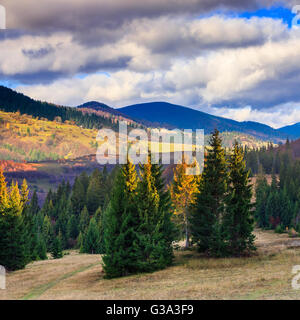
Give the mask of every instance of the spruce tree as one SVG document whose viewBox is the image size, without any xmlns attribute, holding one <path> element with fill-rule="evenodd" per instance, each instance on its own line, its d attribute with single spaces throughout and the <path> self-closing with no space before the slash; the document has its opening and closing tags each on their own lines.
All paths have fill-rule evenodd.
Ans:
<svg viewBox="0 0 300 320">
<path fill-rule="evenodd" d="M 38 204 L 38 197 L 36 191 L 34 191 L 34 192 L 31 199 L 29 206 L 29 210 L 32 216 L 33 216 L 37 215 L 40 210 L 40 208 Z"/>
<path fill-rule="evenodd" d="M 140 272 L 153 271 L 160 268 L 160 264 L 163 264 L 162 253 L 164 249 L 162 235 L 160 235 L 159 224 L 161 223 L 161 219 L 159 216 L 159 195 L 155 186 L 154 179 L 152 175 L 150 157 L 148 159 L 148 163 L 140 167 L 140 171 L 141 179 L 138 184 L 136 199 L 136 205 L 139 216 L 138 237 L 138 248 L 139 252 L 138 267 Z"/>
<path fill-rule="evenodd" d="M 90 221 L 89 226 L 83 240 L 82 247 L 80 251 L 81 252 L 83 253 L 96 254 L 100 253 L 100 231 L 95 218 L 92 218 Z"/>
<path fill-rule="evenodd" d="M 223 221 L 223 226 L 225 235 L 227 254 L 234 256 L 240 256 L 244 254 L 249 254 L 255 249 L 254 242 L 255 237 L 253 234 L 254 222 L 251 210 L 252 206 L 251 202 L 252 194 L 252 188 L 249 182 L 249 175 L 250 173 L 246 168 L 243 151 L 236 141 L 233 148 L 233 152 L 230 157 L 229 164 L 228 194 L 226 198 L 226 212 Z"/>
<path fill-rule="evenodd" d="M 104 178 L 101 172 L 97 169 L 95 169 L 90 179 L 89 185 L 87 191 L 87 199 L 86 197 L 87 204 L 87 208 L 89 212 L 90 215 L 94 215 L 96 211 L 99 207 L 103 207 L 105 199 L 105 195 Z"/>
<path fill-rule="evenodd" d="M 165 247 L 163 251 L 164 261 L 165 265 L 167 266 L 171 265 L 174 257 L 173 248 L 173 242 L 179 239 L 179 230 L 176 226 L 173 221 L 173 217 L 174 217 L 172 205 L 171 195 L 169 190 L 166 186 L 165 181 L 163 177 L 163 166 L 160 164 L 152 164 L 151 169 L 152 176 L 154 180 L 154 184 L 159 196 L 159 216 L 161 220 L 159 231 L 162 235 L 164 241 Z"/>
<path fill-rule="evenodd" d="M 0 241 L 0 264 L 7 268 L 9 270 L 16 270 L 24 268 L 29 261 L 30 260 L 28 250 L 27 239 L 27 230 L 24 221 L 23 211 L 28 199 L 27 200 L 28 191 L 26 182 L 24 181 L 20 192 L 17 183 L 12 183 L 10 190 L 8 190 L 3 171 L 0 165 Z"/>
<path fill-rule="evenodd" d="M 99 207 L 96 211 L 95 215 L 94 216 L 95 219 L 99 230 L 100 241 L 99 242 L 99 254 L 104 254 L 105 252 L 104 234 L 105 227 L 104 224 L 104 216 L 101 207 Z"/>
<path fill-rule="evenodd" d="M 51 249 L 51 254 L 54 260 L 55 259 L 59 259 L 63 257 L 62 245 L 61 234 L 60 232 L 59 235 L 54 238 Z"/>
<path fill-rule="evenodd" d="M 138 240 L 137 230 L 139 225 L 138 214 L 135 205 L 135 200 L 137 184 L 137 176 L 134 165 L 128 160 L 127 164 L 123 165 L 120 169 L 115 181 L 111 197 L 111 200 L 104 214 L 105 224 L 104 241 L 105 239 L 105 254 L 103 257 L 103 267 L 107 278 L 111 278 L 123 276 L 138 272 L 138 257 L 139 255 L 137 246 Z"/>
<path fill-rule="evenodd" d="M 199 193 L 197 194 L 195 202 L 192 206 L 193 213 L 191 219 L 192 236 L 194 243 L 196 243 L 200 252 L 205 252 L 211 255 L 218 256 L 224 256 L 224 244 L 222 234 L 221 222 L 224 212 L 224 203 L 227 187 L 227 169 L 226 165 L 225 152 L 222 146 L 219 130 L 215 130 L 212 135 L 209 141 L 209 146 L 206 150 L 206 157 L 202 177 L 199 183 Z"/>
<path fill-rule="evenodd" d="M 54 232 L 52 226 L 50 218 L 47 216 L 45 216 L 43 221 L 42 230 L 42 234 L 45 241 L 48 252 L 51 248 L 52 244 L 52 240 L 54 236 Z"/>
<path fill-rule="evenodd" d="M 45 240 L 44 240 L 42 235 L 40 234 L 38 237 L 36 249 L 36 253 L 38 257 L 39 260 L 44 260 L 48 259 L 47 254 L 47 250 Z"/>
<path fill-rule="evenodd" d="M 89 225 L 89 223 L 90 219 L 88 210 L 86 206 L 84 206 L 84 207 L 80 214 L 79 223 L 79 232 L 85 233 Z"/>
</svg>

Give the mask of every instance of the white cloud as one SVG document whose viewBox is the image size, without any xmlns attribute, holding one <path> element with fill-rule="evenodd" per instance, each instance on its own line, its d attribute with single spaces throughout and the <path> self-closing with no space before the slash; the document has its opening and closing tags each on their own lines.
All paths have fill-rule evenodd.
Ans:
<svg viewBox="0 0 300 320">
<path fill-rule="evenodd" d="M 72 0 L 72 14 L 67 12 L 71 1 L 48 0 L 49 7 L 45 12 L 45 6 L 37 6 L 37 11 L 31 10 L 24 11 L 23 5 L 17 7 L 17 1 L 5 1 L 4 5 L 13 13 L 10 17 L 12 23 L 19 27 L 23 24 L 30 29 L 41 27 L 43 32 L 4 37 L 0 39 L 0 75 L 1 79 L 20 80 L 22 84 L 17 89 L 35 98 L 66 105 L 76 105 L 91 100 L 98 100 L 116 107 L 144 101 L 163 100 L 209 111 L 239 120 L 249 119 L 266 122 L 277 127 L 299 118 L 297 112 L 300 99 L 300 29 L 289 29 L 282 21 L 266 18 L 243 19 L 216 15 L 196 19 L 194 14 L 208 12 L 224 3 L 227 8 L 241 9 L 262 7 L 261 1 L 219 1 L 179 0 L 174 5 L 174 0 L 155 0 L 152 7 L 136 0 L 108 2 L 103 0 Z M 37 0 L 28 0 L 26 5 L 31 8 L 37 5 Z M 52 23 L 57 14 L 57 27 L 47 29 Z M 289 105 L 289 114 L 285 116 L 283 106 Z M 289 7 L 293 1 L 285 1 Z M 79 78 L 77 74 L 83 74 L 84 78 Z M 272 4 L 274 0 L 263 3 Z M 74 19 L 83 25 L 74 23 Z M 83 29 L 91 32 L 82 32 Z"/>
</svg>

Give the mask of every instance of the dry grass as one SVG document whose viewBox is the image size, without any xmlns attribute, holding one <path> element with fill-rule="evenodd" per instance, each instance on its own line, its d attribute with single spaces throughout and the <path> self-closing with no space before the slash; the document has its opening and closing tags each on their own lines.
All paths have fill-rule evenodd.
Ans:
<svg viewBox="0 0 300 320">
<path fill-rule="evenodd" d="M 300 292 L 292 289 L 291 284 L 292 275 L 291 270 L 294 265 L 300 264 L 300 248 L 288 248 L 295 239 L 290 239 L 286 234 L 278 235 L 272 232 L 256 231 L 258 252 L 255 256 L 247 258 L 215 259 L 204 258 L 193 251 L 185 251 L 177 252 L 174 266 L 164 270 L 150 274 L 139 275 L 110 280 L 104 280 L 101 265 L 101 257 L 96 255 L 80 255 L 75 251 L 59 260 L 50 260 L 31 264 L 24 270 L 8 274 L 8 289 L 0 292 L 0 299 L 117 299 L 296 299 L 300 298 Z"/>
</svg>

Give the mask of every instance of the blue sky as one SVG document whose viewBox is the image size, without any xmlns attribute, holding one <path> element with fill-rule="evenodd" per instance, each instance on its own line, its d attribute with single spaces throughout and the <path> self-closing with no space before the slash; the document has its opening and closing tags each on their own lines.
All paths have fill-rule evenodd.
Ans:
<svg viewBox="0 0 300 320">
<path fill-rule="evenodd" d="M 281 20 L 289 26 L 290 29 L 292 21 L 295 16 L 295 15 L 291 10 L 290 8 L 289 8 L 277 6 L 275 7 L 267 8 L 263 8 L 253 11 L 248 11 L 238 14 L 239 17 L 244 18 L 250 19 L 251 17 L 255 17 L 264 18 L 264 17 Z"/>
<path fill-rule="evenodd" d="M 111 1 L 101 0 L 43 0 L 29 0 L 22 2 L 15 0 L 2 0 L 1 4 L 6 7 L 8 30 L 0 33 L 0 83 L 35 98 L 64 105 L 75 106 L 91 100 L 97 100 L 113 107 L 120 107 L 131 104 L 150 101 L 167 101 L 240 121 L 249 120 L 262 122 L 277 127 L 300 122 L 300 94 L 299 90 L 300 76 L 300 28 L 290 26 L 295 15 L 291 11 L 297 0 L 239 0 L 152 0 L 147 2 L 116 0 Z"/>
</svg>

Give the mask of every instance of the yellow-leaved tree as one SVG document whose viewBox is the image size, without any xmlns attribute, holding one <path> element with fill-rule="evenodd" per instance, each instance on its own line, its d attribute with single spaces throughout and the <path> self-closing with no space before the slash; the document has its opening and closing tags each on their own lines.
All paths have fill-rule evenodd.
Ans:
<svg viewBox="0 0 300 320">
<path fill-rule="evenodd" d="M 183 158 L 182 163 L 177 165 L 174 171 L 174 178 L 172 183 L 170 187 L 172 202 L 174 207 L 174 211 L 175 217 L 182 230 L 185 235 L 185 248 L 188 248 L 190 245 L 190 208 L 191 204 L 195 201 L 195 197 L 199 190 L 198 188 L 201 177 L 200 175 L 187 175 L 187 170 L 189 166 Z"/>
</svg>

